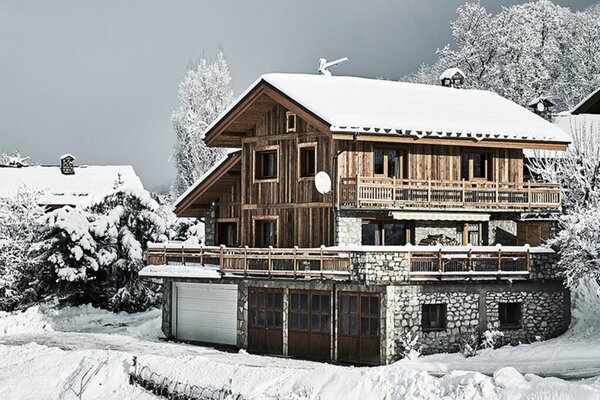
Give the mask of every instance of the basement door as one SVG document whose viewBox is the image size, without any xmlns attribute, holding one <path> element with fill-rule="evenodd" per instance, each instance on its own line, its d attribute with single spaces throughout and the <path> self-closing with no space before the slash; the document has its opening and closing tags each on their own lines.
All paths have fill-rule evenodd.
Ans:
<svg viewBox="0 0 600 400">
<path fill-rule="evenodd" d="M 283 354 L 283 289 L 257 288 L 250 287 L 249 292 L 248 321 L 248 351 L 261 354 Z"/>
<path fill-rule="evenodd" d="M 331 297 L 330 292 L 322 291 L 310 291 L 290 290 L 288 345 L 288 354 L 295 357 L 308 359 L 321 360 L 329 360 L 331 356 Z"/>
<path fill-rule="evenodd" d="M 175 282 L 173 289 L 173 310 L 172 333 L 174 337 L 180 340 L 230 345 L 237 345 L 237 313 L 238 287 L 234 284 L 212 284 Z"/>
<path fill-rule="evenodd" d="M 380 338 L 379 330 L 380 311 L 379 313 L 380 298 L 379 294 L 374 293 L 348 292 L 339 292 L 338 313 L 338 361 L 362 364 L 380 364 Z"/>
</svg>

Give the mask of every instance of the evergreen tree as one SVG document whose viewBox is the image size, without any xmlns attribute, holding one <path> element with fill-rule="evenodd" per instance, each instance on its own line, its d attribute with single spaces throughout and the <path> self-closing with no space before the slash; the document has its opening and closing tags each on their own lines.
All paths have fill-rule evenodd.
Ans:
<svg viewBox="0 0 600 400">
<path fill-rule="evenodd" d="M 203 140 L 205 131 L 214 120 L 231 104 L 233 97 L 230 85 L 231 79 L 228 67 L 223 53 L 219 51 L 213 60 L 202 59 L 194 65 L 190 67 L 179 86 L 177 109 L 172 113 L 171 120 L 176 136 L 174 155 L 176 170 L 176 176 L 172 188 L 172 194 L 175 198 L 180 195 L 211 167 L 225 155 L 225 150 L 217 148 L 208 148 Z"/>
</svg>

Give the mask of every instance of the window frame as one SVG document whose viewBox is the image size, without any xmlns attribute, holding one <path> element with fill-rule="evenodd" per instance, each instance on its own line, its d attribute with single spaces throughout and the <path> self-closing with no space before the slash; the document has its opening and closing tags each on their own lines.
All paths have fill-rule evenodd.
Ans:
<svg viewBox="0 0 600 400">
<path fill-rule="evenodd" d="M 469 221 L 467 222 L 459 222 L 457 226 L 457 237 L 460 235 L 461 238 L 460 245 L 466 245 L 470 243 L 469 237 L 469 233 L 472 232 L 469 228 L 469 225 L 478 225 L 478 234 L 479 240 L 477 244 L 472 244 L 470 245 L 479 246 L 486 245 L 488 242 L 487 231 L 488 233 L 488 222 L 482 221 Z"/>
<path fill-rule="evenodd" d="M 338 291 L 337 296 L 336 312 L 337 316 L 338 335 L 343 337 L 370 338 L 380 338 L 382 325 L 381 322 L 382 309 L 381 304 L 381 294 L 376 292 Z M 369 298 L 369 312 L 364 313 L 362 308 L 363 297 Z M 350 298 L 356 298 L 356 311 L 352 312 L 350 308 Z M 368 333 L 364 335 L 362 327 L 364 318 L 368 320 Z M 347 298 L 348 303 L 348 311 L 344 311 L 342 307 L 343 302 L 342 297 Z M 371 313 L 371 302 L 375 300 L 377 307 L 377 313 Z M 353 334 L 350 321 L 354 317 L 356 332 Z M 348 322 L 347 333 L 344 328 L 344 321 L 346 318 Z M 371 326 L 375 325 L 375 333 L 373 336 Z"/>
<path fill-rule="evenodd" d="M 266 146 L 256 147 L 253 151 L 252 163 L 253 171 L 252 178 L 254 183 L 279 182 L 280 168 L 280 145 L 272 145 Z M 264 155 L 262 154 L 276 152 L 276 159 L 275 163 L 276 171 L 274 177 L 262 177 L 262 173 L 263 163 L 262 159 L 258 159 Z M 258 174 L 260 170 L 260 177 Z"/>
<path fill-rule="evenodd" d="M 424 332 L 435 332 L 446 331 L 448 323 L 447 316 L 447 303 L 422 303 L 421 306 L 421 330 Z M 431 313 L 429 310 L 426 314 L 425 309 L 431 307 L 441 307 L 441 320 L 440 327 L 431 327 L 431 321 L 429 317 Z"/>
<path fill-rule="evenodd" d="M 394 220 L 364 219 L 361 220 L 361 245 L 363 245 L 362 230 L 363 225 L 370 224 L 377 224 L 378 226 L 379 235 L 378 240 L 380 244 L 374 246 L 400 246 L 397 244 L 386 244 L 385 225 L 394 224 L 400 225 L 404 225 L 405 245 L 411 243 L 413 230 L 412 225 L 413 225 L 410 221 Z"/>
<path fill-rule="evenodd" d="M 297 132 L 297 125 L 298 119 L 296 113 L 287 110 L 286 115 L 286 126 L 285 124 L 286 129 L 286 133 L 293 133 Z M 293 125 L 291 128 L 290 125 L 290 121 L 293 121 Z"/>
<path fill-rule="evenodd" d="M 258 245 L 260 236 L 258 230 L 257 232 L 258 223 L 271 222 L 275 223 L 275 243 L 271 246 L 275 247 L 279 247 L 280 239 L 280 231 L 279 216 L 253 216 L 252 219 L 253 244 L 253 247 L 257 247 L 266 248 Z"/>
<path fill-rule="evenodd" d="M 318 161 L 317 154 L 317 142 L 308 142 L 306 143 L 299 143 L 297 147 L 297 177 L 299 181 L 306 180 L 314 180 L 318 169 L 317 166 L 317 159 Z M 304 160 L 303 155 L 303 151 L 312 148 L 314 152 L 314 171 L 313 175 L 304 175 L 303 172 L 302 164 Z"/>
<path fill-rule="evenodd" d="M 408 179 L 408 149 L 404 147 L 398 146 L 386 147 L 376 145 L 372 147 L 372 163 L 373 167 L 372 172 L 374 177 L 382 177 L 401 180 Z M 391 151 L 395 151 L 399 153 L 399 157 L 398 157 L 400 164 L 399 173 L 399 177 L 389 177 L 390 158 L 389 154 Z M 383 151 L 383 173 L 375 173 L 375 167 L 376 164 L 375 159 L 375 153 L 379 150 Z"/>
<path fill-rule="evenodd" d="M 523 307 L 522 302 L 498 302 L 498 316 L 499 328 L 502 329 L 508 330 L 521 329 L 523 321 L 523 313 L 522 309 Z M 506 320 L 503 324 L 501 316 L 502 315 L 501 306 L 507 307 L 508 306 L 518 306 L 518 321 L 515 323 L 506 323 Z M 504 313 L 507 314 L 506 309 Z M 504 316 L 506 319 L 506 315 Z"/>
<path fill-rule="evenodd" d="M 491 151 L 483 149 L 463 149 L 460 154 L 460 160 L 459 164 L 460 168 L 460 180 L 480 182 L 493 182 L 495 177 L 495 166 L 494 153 Z M 485 156 L 484 167 L 484 177 L 476 177 L 473 175 L 474 171 L 474 155 L 481 155 Z M 467 155 L 467 167 L 468 171 L 467 173 L 468 179 L 463 178 L 463 157 Z"/>
<path fill-rule="evenodd" d="M 239 243 L 239 220 L 236 218 L 218 218 L 216 222 L 217 229 L 216 236 L 217 242 L 219 242 L 220 230 L 220 224 L 234 224 L 235 228 L 235 232 L 234 243 L 233 245 L 227 245 L 225 246 L 234 247 Z M 221 242 L 216 244 L 221 245 Z"/>
</svg>

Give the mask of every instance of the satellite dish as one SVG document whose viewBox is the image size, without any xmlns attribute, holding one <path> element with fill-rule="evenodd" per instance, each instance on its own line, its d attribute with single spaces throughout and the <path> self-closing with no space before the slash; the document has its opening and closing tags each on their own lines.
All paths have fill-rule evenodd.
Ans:
<svg viewBox="0 0 600 400">
<path fill-rule="evenodd" d="M 319 193 L 324 195 L 330 193 L 332 188 L 332 182 L 330 177 L 325 171 L 321 171 L 316 174 L 314 183 L 316 188 Z"/>
</svg>

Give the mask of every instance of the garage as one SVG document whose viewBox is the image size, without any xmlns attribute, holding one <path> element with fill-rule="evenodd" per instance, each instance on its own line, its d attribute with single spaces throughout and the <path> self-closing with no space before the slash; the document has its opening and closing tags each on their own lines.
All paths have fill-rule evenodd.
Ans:
<svg viewBox="0 0 600 400">
<path fill-rule="evenodd" d="M 339 292 L 338 303 L 338 327 L 339 331 L 338 342 L 338 360 L 344 362 L 363 364 L 380 364 L 380 310 L 380 299 L 379 295 L 375 293 L 353 292 Z"/>
<path fill-rule="evenodd" d="M 237 345 L 237 302 L 238 298 L 237 285 L 233 284 L 214 284 L 173 282 L 173 308 L 172 335 L 180 340 L 230 345 Z"/>
<path fill-rule="evenodd" d="M 260 354 L 282 354 L 283 350 L 283 289 L 261 288 L 250 287 L 249 292 L 248 327 L 248 351 Z"/>
<path fill-rule="evenodd" d="M 331 360 L 331 297 L 329 292 L 323 291 L 290 290 L 289 321 L 289 355 L 300 358 L 319 360 Z"/>
</svg>

